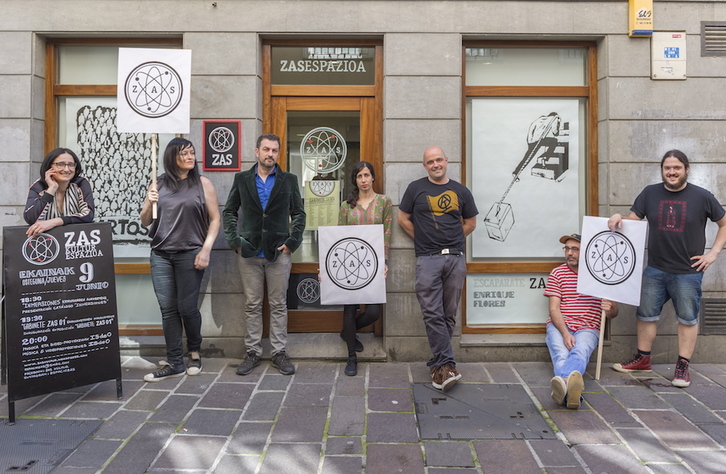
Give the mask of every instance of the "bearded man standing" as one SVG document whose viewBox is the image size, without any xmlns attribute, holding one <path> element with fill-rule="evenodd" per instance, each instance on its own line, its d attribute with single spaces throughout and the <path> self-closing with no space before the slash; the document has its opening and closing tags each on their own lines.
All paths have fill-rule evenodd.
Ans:
<svg viewBox="0 0 726 474">
<path fill-rule="evenodd" d="M 679 354 L 672 385 L 683 388 L 690 386 L 689 365 L 696 344 L 703 272 L 713 264 L 726 243 L 726 212 L 711 192 L 687 182 L 690 167 L 687 156 L 678 149 L 666 152 L 661 162 L 662 183 L 647 186 L 636 199 L 627 218 L 616 213 L 609 219 L 608 226 L 612 232 L 622 227 L 622 219 L 641 220 L 645 218 L 648 222 L 648 264 L 643 272 L 640 303 L 637 312 L 637 353 L 629 362 L 613 364 L 613 369 L 620 372 L 651 372 L 651 349 L 657 333 L 657 325 L 663 305 L 670 299 L 674 304 L 678 326 L 678 346 Z M 705 227 L 708 219 L 717 223 L 719 228 L 711 250 L 705 254 Z"/>
</svg>

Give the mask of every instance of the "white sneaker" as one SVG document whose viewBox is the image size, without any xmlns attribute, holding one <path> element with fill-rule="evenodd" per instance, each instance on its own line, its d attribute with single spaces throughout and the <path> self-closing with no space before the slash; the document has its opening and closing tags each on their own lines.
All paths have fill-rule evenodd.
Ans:
<svg viewBox="0 0 726 474">
<path fill-rule="evenodd" d="M 567 409 L 578 409 L 580 406 L 580 400 L 582 392 L 584 389 L 584 383 L 582 375 L 580 372 L 575 370 L 568 375 L 567 386 Z"/>
<path fill-rule="evenodd" d="M 562 378 L 558 376 L 555 376 L 551 379 L 550 384 L 552 389 L 551 396 L 554 402 L 559 406 L 563 404 L 567 391 L 567 386 Z"/>
</svg>

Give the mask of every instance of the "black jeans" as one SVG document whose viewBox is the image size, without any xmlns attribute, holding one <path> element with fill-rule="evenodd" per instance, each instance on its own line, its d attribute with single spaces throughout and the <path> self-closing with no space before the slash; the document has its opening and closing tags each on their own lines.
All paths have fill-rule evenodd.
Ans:
<svg viewBox="0 0 726 474">
<path fill-rule="evenodd" d="M 355 356 L 355 340 L 357 330 L 365 327 L 373 323 L 379 318 L 382 306 L 381 304 L 367 304 L 365 311 L 356 317 L 356 315 L 359 305 L 344 305 L 343 316 L 343 338 L 347 344 L 348 348 L 348 356 L 351 357 Z"/>
<path fill-rule="evenodd" d="M 162 323 L 166 345 L 167 361 L 176 368 L 183 365 L 182 335 L 185 331 L 187 339 L 187 348 L 188 352 L 200 350 L 202 340 L 201 329 L 201 314 L 198 308 L 198 298 L 204 270 L 198 270 L 194 268 L 194 259 L 201 249 L 184 252 L 170 253 L 152 249 L 150 260 L 153 286 L 158 300 L 162 316 Z"/>
</svg>

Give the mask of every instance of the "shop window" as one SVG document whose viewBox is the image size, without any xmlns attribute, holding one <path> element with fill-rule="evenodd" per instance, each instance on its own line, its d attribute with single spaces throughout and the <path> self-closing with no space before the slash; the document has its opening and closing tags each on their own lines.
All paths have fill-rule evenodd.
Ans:
<svg viewBox="0 0 726 474">
<path fill-rule="evenodd" d="M 148 230 L 139 223 L 139 213 L 151 176 L 151 133 L 119 134 L 115 127 L 116 107 L 118 47 L 181 48 L 181 39 L 147 40 L 49 40 L 47 48 L 47 89 L 45 149 L 49 150 L 61 146 L 75 150 L 84 166 L 84 175 L 91 182 L 96 203 L 96 221 L 111 222 L 114 241 L 114 251 L 117 282 L 119 324 L 123 334 L 146 334 L 160 332 L 160 316 L 150 279 Z M 161 152 L 173 135 L 162 134 L 157 138 Z M 163 170 L 161 153 L 157 153 L 158 169 Z"/>
<path fill-rule="evenodd" d="M 595 145 L 595 49 L 593 45 L 554 44 L 543 46 L 479 43 L 464 46 L 466 176 L 480 212 L 477 228 L 469 239 L 465 321 L 464 332 L 543 332 L 548 313 L 548 300 L 542 296 L 548 272 L 564 260 L 558 237 L 579 231 L 583 215 L 597 214 L 597 161 Z"/>
</svg>

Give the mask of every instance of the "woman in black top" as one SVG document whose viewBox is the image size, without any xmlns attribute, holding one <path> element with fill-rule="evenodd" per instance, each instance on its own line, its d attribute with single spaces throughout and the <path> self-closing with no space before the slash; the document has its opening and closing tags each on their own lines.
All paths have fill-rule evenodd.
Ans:
<svg viewBox="0 0 726 474">
<path fill-rule="evenodd" d="M 202 339 L 201 330 L 201 314 L 198 308 L 198 297 L 204 270 L 208 265 L 213 244 L 220 227 L 220 216 L 216 191 L 210 180 L 200 175 L 192 142 L 183 138 L 174 138 L 169 143 L 164 153 L 164 163 L 165 173 L 158 178 L 158 189 L 150 185 L 140 216 L 142 225 L 150 226 L 151 248 L 150 260 L 153 286 L 160 306 L 168 360 L 162 361 L 160 369 L 143 377 L 148 383 L 184 375 L 197 375 L 202 369 L 200 352 Z M 189 362 L 185 370 L 182 346 L 182 333 L 186 333 Z M 153 202 L 158 204 L 158 217 L 153 220 L 152 213 Z"/>
</svg>

